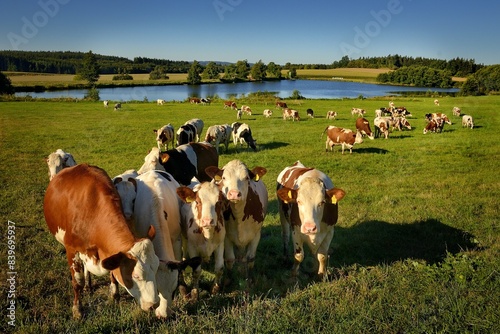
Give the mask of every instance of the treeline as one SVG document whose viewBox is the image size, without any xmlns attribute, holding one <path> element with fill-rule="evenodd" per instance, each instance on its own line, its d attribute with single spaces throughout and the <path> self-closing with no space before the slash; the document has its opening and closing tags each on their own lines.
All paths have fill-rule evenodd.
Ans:
<svg viewBox="0 0 500 334">
<path fill-rule="evenodd" d="M 500 65 L 493 65 L 489 66 L 486 66 L 467 78 L 466 82 L 462 85 L 461 90 L 461 95 L 484 95 L 494 93 L 498 94 L 500 91 Z"/>
<path fill-rule="evenodd" d="M 387 73 L 382 73 L 377 76 L 377 81 L 383 83 L 388 83 L 402 85 L 409 85 L 421 87 L 431 87 L 448 88 L 453 86 L 452 76 L 448 70 L 441 70 L 425 66 L 406 66 Z"/>
</svg>

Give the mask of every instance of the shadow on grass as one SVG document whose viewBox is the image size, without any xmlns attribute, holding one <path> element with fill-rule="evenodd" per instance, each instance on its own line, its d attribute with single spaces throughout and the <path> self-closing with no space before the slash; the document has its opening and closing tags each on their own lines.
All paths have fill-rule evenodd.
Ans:
<svg viewBox="0 0 500 334">
<path fill-rule="evenodd" d="M 353 150 L 353 154 L 354 152 L 359 153 L 370 153 L 381 154 L 385 154 L 389 153 L 389 151 L 385 149 L 373 147 L 369 147 L 371 148 L 354 148 Z"/>
<path fill-rule="evenodd" d="M 258 144 L 259 150 L 266 150 L 277 149 L 283 147 L 289 146 L 290 145 L 289 143 L 281 142 L 268 142 L 270 143 L 266 143 Z"/>
<path fill-rule="evenodd" d="M 408 259 L 417 259 L 424 260 L 430 264 L 438 263 L 444 259 L 448 253 L 455 254 L 463 250 L 477 248 L 473 241 L 473 236 L 467 232 L 448 226 L 435 219 L 422 220 L 409 224 L 393 224 L 381 221 L 366 221 L 349 228 L 336 227 L 335 234 L 331 247 L 332 253 L 330 264 L 336 267 L 346 265 L 359 264 L 365 266 L 371 266 Z"/>
</svg>

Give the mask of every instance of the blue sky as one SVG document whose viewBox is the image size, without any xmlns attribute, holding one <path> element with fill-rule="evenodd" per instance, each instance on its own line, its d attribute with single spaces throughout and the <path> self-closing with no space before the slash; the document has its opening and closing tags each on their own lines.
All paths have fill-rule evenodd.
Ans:
<svg viewBox="0 0 500 334">
<path fill-rule="evenodd" d="M 261 60 L 265 63 L 314 63 L 329 64 L 345 55 L 354 58 L 397 54 L 418 57 L 449 59 L 457 57 L 472 59 L 487 65 L 500 63 L 500 1 L 428 0 L 362 0 L 358 1 L 310 0 L 267 1 L 261 0 L 148 0 L 144 1 L 74 0 L 3 0 L 0 15 L 0 50 L 53 51 L 90 51 L 100 54 L 126 57 L 132 59 L 138 56 L 174 60 L 201 61 L 210 60 L 234 62 L 245 59 L 252 63 Z"/>
</svg>

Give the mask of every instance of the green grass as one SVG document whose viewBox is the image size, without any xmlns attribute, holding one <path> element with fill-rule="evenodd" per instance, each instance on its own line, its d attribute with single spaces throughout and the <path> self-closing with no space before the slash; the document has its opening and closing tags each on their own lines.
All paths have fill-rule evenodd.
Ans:
<svg viewBox="0 0 500 334">
<path fill-rule="evenodd" d="M 414 114 L 409 120 L 414 130 L 391 133 L 389 139 L 366 140 L 349 154 L 325 152 L 323 130 L 330 124 L 354 129 L 355 118 L 349 113 L 352 106 L 367 109 L 367 118 L 372 122 L 375 109 L 388 105 L 389 98 L 368 99 L 318 100 L 286 101 L 303 115 L 300 122 L 283 121 L 271 101 L 239 101 L 251 105 L 256 115 L 242 117 L 251 127 L 260 147 L 259 152 L 237 151 L 231 143 L 229 153 L 220 155 L 220 167 L 232 159 L 240 159 L 250 167 L 263 166 L 269 170 L 263 178 L 269 193 L 270 204 L 256 258 L 255 283 L 249 287 L 241 277 L 231 289 L 213 297 L 204 292 L 199 303 L 189 304 L 177 296 L 174 302 L 175 317 L 165 322 L 158 321 L 150 314 L 140 311 L 122 288 L 119 304 L 109 304 L 107 298 L 107 277 L 95 278 L 98 285 L 94 293 L 82 297 L 86 315 L 82 321 L 72 321 L 70 308 L 72 297 L 69 272 L 63 248 L 47 230 L 43 216 L 43 196 L 48 183 L 47 167 L 44 158 L 59 147 L 73 154 L 76 160 L 100 166 L 112 177 L 130 168 L 139 168 L 149 149 L 156 145 L 152 130 L 170 122 L 177 127 L 190 118 L 199 117 L 208 125 L 236 122 L 235 112 L 223 109 L 220 100 L 209 106 L 173 103 L 158 107 L 155 103 L 124 103 L 121 112 L 103 108 L 101 103 L 81 102 L 0 102 L 0 154 L 2 239 L 7 236 L 7 220 L 16 222 L 16 331 L 20 333 L 246 333 L 319 332 L 342 333 L 493 333 L 500 327 L 499 256 L 498 222 L 500 183 L 497 173 L 500 154 L 498 139 L 500 97 L 442 97 L 438 108 L 431 98 L 394 98 L 396 105 L 403 105 Z M 290 278 L 291 263 L 282 263 L 281 233 L 275 193 L 275 179 L 281 170 L 297 160 L 326 172 L 347 195 L 340 203 L 339 220 L 330 250 L 328 282 L 316 282 L 313 276 L 317 263 L 308 252 L 297 282 Z M 0 255 L 2 295 L 0 333 L 13 331 L 7 322 L 7 244 L 3 240 Z M 446 112 L 453 122 L 440 134 L 422 134 L 425 112 Z M 472 130 L 462 129 L 459 118 L 451 115 L 452 106 L 459 106 L 463 112 L 474 116 L 477 127 Z M 203 274 L 202 288 L 208 289 L 212 276 L 209 269 Z M 323 117 L 329 109 L 338 111 L 338 120 L 330 121 Z M 261 113 L 267 107 L 276 112 L 271 119 L 264 118 Z M 315 110 L 316 119 L 305 118 L 306 108 Z"/>
</svg>

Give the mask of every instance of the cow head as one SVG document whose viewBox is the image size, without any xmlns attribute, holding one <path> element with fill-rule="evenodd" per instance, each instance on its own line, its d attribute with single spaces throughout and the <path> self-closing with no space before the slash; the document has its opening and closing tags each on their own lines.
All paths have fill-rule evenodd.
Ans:
<svg viewBox="0 0 500 334">
<path fill-rule="evenodd" d="M 192 189 L 188 187 L 184 186 L 177 188 L 177 193 L 182 201 L 189 204 L 194 217 L 194 222 L 201 230 L 206 240 L 212 239 L 215 231 L 221 228 L 219 224 L 223 225 L 224 222 L 222 214 L 224 207 L 225 200 L 221 192 L 215 183 L 209 182 L 204 182 L 197 185 Z"/>
<path fill-rule="evenodd" d="M 249 170 L 245 164 L 239 160 L 232 160 L 221 169 L 215 166 L 207 167 L 205 171 L 209 176 L 213 178 L 226 199 L 234 203 L 242 202 L 246 201 L 248 192 L 249 182 L 252 181 L 259 181 L 261 177 L 267 173 L 266 169 L 262 167 L 256 167 L 251 170 Z"/>
<path fill-rule="evenodd" d="M 145 161 L 143 165 L 141 167 L 138 172 L 139 174 L 143 174 L 148 171 L 153 170 L 160 170 L 165 171 L 164 167 L 161 165 L 160 160 L 160 152 L 159 148 L 155 147 L 153 147 L 144 160 Z"/>
<path fill-rule="evenodd" d="M 362 134 L 359 130 L 358 132 L 357 130 L 355 138 L 355 142 L 356 144 L 360 144 L 363 143 Z"/>
<path fill-rule="evenodd" d="M 122 206 L 122 210 L 127 221 L 131 222 L 134 212 L 134 208 L 137 191 L 137 183 L 136 179 L 132 177 L 128 177 L 124 178 L 120 176 L 118 176 L 113 179 L 113 182 L 120 196 Z"/>
<path fill-rule="evenodd" d="M 293 223 L 300 223 L 300 232 L 309 235 L 320 233 L 320 224 L 322 221 L 330 225 L 335 224 L 338 216 L 338 209 L 337 202 L 341 200 L 346 194 L 342 189 L 334 188 L 326 190 L 322 181 L 316 178 L 307 177 L 302 180 L 298 189 L 294 189 L 283 187 L 277 191 L 278 198 L 287 204 L 292 203 L 292 215 L 294 210 L 298 210 L 299 221 Z"/>
<path fill-rule="evenodd" d="M 132 295 L 139 304 L 142 309 L 146 311 L 158 303 L 159 299 L 157 289 L 156 276 L 159 266 L 159 260 L 154 250 L 153 244 L 151 240 L 155 234 L 155 229 L 151 226 L 148 232 L 148 238 L 138 240 L 127 253 L 117 253 L 103 260 L 102 263 L 103 268 L 110 270 L 119 283 Z"/>
</svg>

